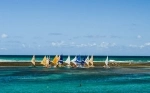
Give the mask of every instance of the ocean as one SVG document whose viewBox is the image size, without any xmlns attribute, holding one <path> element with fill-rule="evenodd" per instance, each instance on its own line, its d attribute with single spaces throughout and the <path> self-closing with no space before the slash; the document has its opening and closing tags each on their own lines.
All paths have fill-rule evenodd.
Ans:
<svg viewBox="0 0 150 93">
<path fill-rule="evenodd" d="M 150 56 L 107 56 L 109 57 L 109 61 L 111 62 L 115 61 L 116 62 L 137 62 L 135 63 L 144 62 L 150 62 Z M 0 62 L 30 62 L 33 55 L 0 55 Z M 103 56 L 93 55 L 94 57 L 94 62 L 104 62 L 106 58 L 106 56 Z M 35 55 L 36 59 L 36 62 L 41 62 L 43 58 L 45 55 Z M 65 61 L 67 59 L 68 55 L 63 55 L 63 60 Z M 50 56 L 50 58 L 52 61 L 55 55 L 47 55 L 45 56 Z M 75 56 L 76 55 L 70 55 L 71 59 L 72 60 Z M 81 58 L 83 58 L 87 56 L 88 55 L 81 55 Z"/>
<path fill-rule="evenodd" d="M 150 93 L 150 67 L 120 67 L 120 66 L 108 68 L 99 67 L 85 68 L 67 68 L 63 67 L 57 68 L 46 68 L 42 66 L 32 67 L 28 66 L 20 67 L 7 67 L 4 66 L 0 67 L 0 93 L 111 93 Z M 124 62 L 130 62 L 128 61 L 137 62 L 150 62 L 150 56 L 109 56 L 109 61 Z M 0 62 L 30 62 L 32 57 L 32 55 L 0 55 Z M 98 56 L 94 55 L 94 61 L 103 62 L 105 61 L 106 57 L 107 56 Z M 43 59 L 44 55 L 35 55 L 37 61 L 39 62 Z M 55 55 L 50 55 L 50 58 L 53 59 Z M 64 61 L 68 57 L 64 55 Z M 72 54 L 71 59 L 75 58 Z M 86 56 L 82 55 L 81 57 L 83 58 Z"/>
<path fill-rule="evenodd" d="M 35 67 L 0 67 L 0 93 L 150 93 L 150 72 L 150 68 L 135 68 L 126 68 L 116 67 L 107 69 L 102 67 L 88 68 L 55 68 Z"/>
</svg>

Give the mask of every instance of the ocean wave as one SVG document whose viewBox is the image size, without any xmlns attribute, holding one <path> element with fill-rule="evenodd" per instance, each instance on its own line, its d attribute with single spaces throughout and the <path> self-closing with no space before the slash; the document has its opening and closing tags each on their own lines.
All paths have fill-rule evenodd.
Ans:
<svg viewBox="0 0 150 93">
<path fill-rule="evenodd" d="M 0 62 L 31 62 L 31 60 L 10 60 L 4 59 L 0 59 Z M 36 60 L 36 62 L 40 62 L 42 60 Z"/>
</svg>

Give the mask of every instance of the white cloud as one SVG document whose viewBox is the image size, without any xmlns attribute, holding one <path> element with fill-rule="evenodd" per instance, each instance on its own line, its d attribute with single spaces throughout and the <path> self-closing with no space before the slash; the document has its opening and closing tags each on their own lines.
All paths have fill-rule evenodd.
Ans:
<svg viewBox="0 0 150 93">
<path fill-rule="evenodd" d="M 21 46 L 25 48 L 26 47 L 25 44 L 21 44 L 23 45 Z"/>
<path fill-rule="evenodd" d="M 109 44 L 110 43 L 104 42 L 103 42 L 98 46 L 104 48 L 108 48 Z"/>
<path fill-rule="evenodd" d="M 133 44 L 130 45 L 128 46 L 133 48 L 138 47 L 137 45 L 131 45 Z"/>
<path fill-rule="evenodd" d="M 150 42 L 146 43 L 145 42 L 145 46 L 150 46 Z"/>
<path fill-rule="evenodd" d="M 140 48 L 141 49 L 145 47 L 149 47 L 150 46 L 150 42 L 140 45 L 134 45 L 130 44 L 129 47 L 136 48 Z"/>
<path fill-rule="evenodd" d="M 79 44 L 75 46 L 79 47 L 86 47 L 88 45 L 84 44 Z"/>
<path fill-rule="evenodd" d="M 38 47 L 41 47 L 41 45 L 38 45 Z"/>
<path fill-rule="evenodd" d="M 103 48 L 114 47 L 116 46 L 116 43 L 111 43 L 103 42 L 99 44 L 95 43 L 96 42 L 92 43 L 81 43 L 69 42 L 71 43 L 67 42 L 61 41 L 59 42 L 51 42 L 51 46 L 60 47 L 65 47 L 63 46 L 70 47 L 79 47 L 77 48 L 82 47 L 99 47 Z"/>
<path fill-rule="evenodd" d="M 51 45 L 54 46 L 58 43 L 52 42 Z"/>
<path fill-rule="evenodd" d="M 1 38 L 7 38 L 9 36 L 7 34 L 3 34 L 2 33 Z"/>
<path fill-rule="evenodd" d="M 88 43 L 87 46 L 94 47 L 92 46 L 97 46 L 97 44 L 95 43 Z"/>
<path fill-rule="evenodd" d="M 139 39 L 143 37 L 140 35 L 137 36 L 138 40 Z"/>
<path fill-rule="evenodd" d="M 64 41 L 59 41 L 61 42 L 52 42 L 51 45 L 53 46 L 57 46 L 58 47 L 66 45 Z"/>
<path fill-rule="evenodd" d="M 7 48 L 0 48 L 0 50 L 7 50 Z"/>
<path fill-rule="evenodd" d="M 112 43 L 111 45 L 112 47 L 116 46 L 116 43 Z"/>
<path fill-rule="evenodd" d="M 141 44 L 140 48 L 144 48 L 146 46 L 142 45 Z"/>
</svg>

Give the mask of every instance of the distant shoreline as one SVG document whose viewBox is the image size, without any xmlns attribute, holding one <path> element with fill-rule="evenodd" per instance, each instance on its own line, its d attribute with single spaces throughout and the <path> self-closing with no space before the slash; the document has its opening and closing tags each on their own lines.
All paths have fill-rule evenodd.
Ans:
<svg viewBox="0 0 150 93">
<path fill-rule="evenodd" d="M 121 63 L 109 62 L 109 66 L 112 67 L 150 67 L 150 62 L 144 63 L 132 63 L 126 62 L 122 63 L 121 61 Z M 3 66 L 13 66 L 11 67 L 16 66 L 32 66 L 32 63 L 30 62 L 0 62 L 0 67 Z M 94 62 L 94 66 L 96 67 L 100 67 L 104 66 L 104 62 Z M 44 65 L 40 64 L 40 62 L 36 62 L 36 66 L 42 66 Z"/>
</svg>

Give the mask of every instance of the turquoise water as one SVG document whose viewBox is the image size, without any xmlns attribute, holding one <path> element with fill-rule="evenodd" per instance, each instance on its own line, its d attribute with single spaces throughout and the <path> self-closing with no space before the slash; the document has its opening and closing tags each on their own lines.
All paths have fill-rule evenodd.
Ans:
<svg viewBox="0 0 150 93">
<path fill-rule="evenodd" d="M 28 67 L 1 67 L 0 70 L 0 84 L 1 90 L 0 88 L 0 93 L 110 93 L 108 92 L 115 93 L 149 93 L 150 91 L 150 72 L 150 68 L 124 68 L 118 67 L 107 69 L 99 67 L 100 68 L 88 68 L 90 69 L 82 68 L 52 68 L 34 67 L 36 68 Z"/>
<path fill-rule="evenodd" d="M 109 57 L 109 61 L 122 62 L 150 62 L 150 56 L 108 56 Z M 30 62 L 32 57 L 32 55 L 0 55 L 0 62 Z M 94 55 L 94 61 L 103 62 L 105 61 L 106 57 L 106 56 L 102 56 Z M 41 61 L 45 55 L 35 55 L 36 59 L 37 62 L 41 62 Z M 45 56 L 50 56 L 50 57 L 52 61 L 55 55 L 47 55 Z M 64 55 L 63 58 L 64 62 L 66 60 L 68 56 L 66 55 Z M 73 59 L 75 56 L 76 55 L 71 55 L 71 59 Z M 81 58 L 88 56 L 86 55 L 81 55 Z"/>
</svg>

